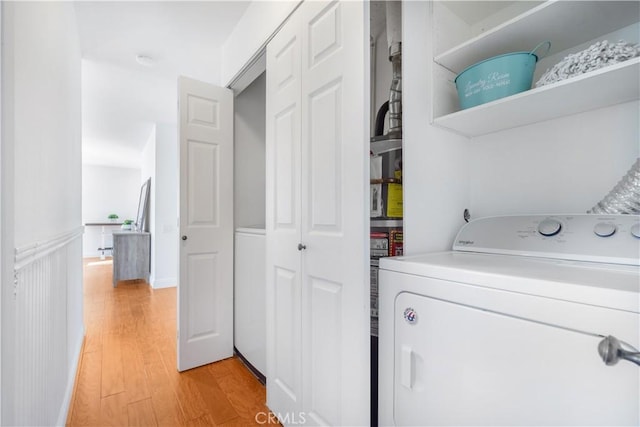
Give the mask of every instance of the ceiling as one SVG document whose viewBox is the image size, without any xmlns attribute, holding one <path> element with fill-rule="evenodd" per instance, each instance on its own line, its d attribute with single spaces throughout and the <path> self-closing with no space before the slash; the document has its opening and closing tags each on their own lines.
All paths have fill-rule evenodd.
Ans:
<svg viewBox="0 0 640 427">
<path fill-rule="evenodd" d="M 105 1 L 99 2 L 79 1 L 75 3 L 82 57 L 82 101 L 83 163 L 127 167 L 140 167 L 141 152 L 153 131 L 155 123 L 176 123 L 177 111 L 177 76 L 182 75 L 220 85 L 220 59 L 221 47 L 248 6 L 249 1 L 129 1 Z M 142 65 L 136 61 L 137 54 L 152 58 L 152 65 Z"/>
</svg>

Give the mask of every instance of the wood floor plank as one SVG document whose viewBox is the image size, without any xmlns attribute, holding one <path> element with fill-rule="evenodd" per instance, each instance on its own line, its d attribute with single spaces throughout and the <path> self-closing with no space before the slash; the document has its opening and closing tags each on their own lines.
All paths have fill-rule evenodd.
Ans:
<svg viewBox="0 0 640 427">
<path fill-rule="evenodd" d="M 124 378 L 124 373 L 122 359 L 122 338 L 120 333 L 108 332 L 103 335 L 102 379 L 101 386 L 101 396 L 104 397 L 124 392 L 125 391 Z"/>
<path fill-rule="evenodd" d="M 165 426 L 172 427 L 186 424 L 186 421 L 183 415 L 179 404 L 174 393 L 164 388 L 152 393 L 153 395 L 151 399 L 155 416 L 159 426 Z"/>
<path fill-rule="evenodd" d="M 90 319 L 95 316 L 102 317 L 104 310 L 104 300 L 105 302 L 104 294 L 96 294 L 98 293 L 90 294 L 85 293 L 84 295 L 93 299 L 83 307 L 84 311 L 85 319 Z"/>
<path fill-rule="evenodd" d="M 216 426 L 216 425 L 209 415 L 207 414 L 206 414 L 196 419 L 192 420 L 191 420 L 184 425 L 187 427 L 199 427 Z"/>
<path fill-rule="evenodd" d="M 176 288 L 170 288 L 155 290 L 142 281 L 126 281 L 113 288 L 111 281 L 111 261 L 86 260 L 84 281 L 85 319 L 86 338 L 68 421 L 69 426 L 119 426 L 135 425 L 184 426 L 242 426 L 257 425 L 256 413 L 266 420 L 265 389 L 236 357 L 181 373 L 176 370 Z"/>
<path fill-rule="evenodd" d="M 101 399 L 99 426 L 107 426 L 120 427 L 128 425 L 128 409 L 129 399 L 126 392 L 119 393 L 110 395 Z"/>
<path fill-rule="evenodd" d="M 85 321 L 85 343 L 84 352 L 87 353 L 98 351 L 101 351 L 102 347 L 102 330 L 103 316 L 97 317 L 91 321 Z"/>
<path fill-rule="evenodd" d="M 216 425 L 219 427 L 238 427 L 257 426 L 261 425 L 262 426 L 275 427 L 280 425 L 275 417 L 269 419 L 268 413 L 264 414 L 257 414 L 255 418 L 251 419 L 247 419 L 239 417 L 235 419 L 229 421 L 222 424 Z"/>
<path fill-rule="evenodd" d="M 162 358 L 160 352 L 156 344 L 156 340 L 157 339 L 142 331 L 138 331 L 136 334 L 142 360 L 145 366 L 154 363 L 158 363 L 162 364 Z"/>
<path fill-rule="evenodd" d="M 239 358 L 235 357 L 227 359 L 227 367 L 231 373 L 241 379 L 245 382 L 252 385 L 263 386 L 258 380 L 248 369 Z"/>
<path fill-rule="evenodd" d="M 206 406 L 195 384 L 183 373 L 178 373 L 176 367 L 176 348 L 175 339 L 165 337 L 158 340 L 158 344 L 165 369 L 167 373 L 168 383 L 175 393 L 185 420 L 191 420 L 196 419 L 207 413 Z"/>
<path fill-rule="evenodd" d="M 176 339 L 175 335 L 161 334 L 156 337 L 156 345 L 159 350 L 164 364 L 168 373 L 170 374 L 174 373 L 178 373 L 177 368 L 177 354 Z"/>
<path fill-rule="evenodd" d="M 121 310 L 118 306 L 117 298 L 114 294 L 110 294 L 105 300 L 104 307 L 104 314 L 103 333 L 115 333 L 120 332 L 119 326 L 121 323 L 120 319 L 121 315 Z"/>
<path fill-rule="evenodd" d="M 190 420 L 198 418 L 207 413 L 206 404 L 205 404 L 196 384 L 188 378 L 179 373 L 170 374 L 170 380 L 169 384 L 173 387 L 174 392 L 178 400 L 183 416 L 185 420 Z"/>
<path fill-rule="evenodd" d="M 158 426 L 158 424 L 154 412 L 154 408 L 151 401 L 151 398 L 129 403 L 128 408 L 128 426 Z"/>
<path fill-rule="evenodd" d="M 167 386 L 169 382 L 168 374 L 160 357 L 157 360 L 145 365 L 145 371 L 149 380 L 152 396 L 152 402 L 158 425 L 165 426 L 171 426 L 182 425 L 186 422 L 175 393 L 171 388 Z"/>
<path fill-rule="evenodd" d="M 233 358 L 227 359 L 220 361 L 207 365 L 208 368 L 211 373 L 216 379 L 231 374 L 229 367 L 229 365 Z"/>
<path fill-rule="evenodd" d="M 131 402 L 147 399 L 151 397 L 148 385 L 142 357 L 141 351 L 136 341 L 136 336 L 132 334 L 124 337 L 122 341 L 122 348 L 124 384 L 128 396 Z"/>
<path fill-rule="evenodd" d="M 99 420 L 100 407 L 101 403 L 101 360 L 102 354 L 99 352 L 83 353 L 82 355 L 74 398 L 73 411 L 70 420 L 71 424 L 77 426 L 84 426 L 97 425 Z"/>
<path fill-rule="evenodd" d="M 206 366 L 192 369 L 181 374 L 194 384 L 206 406 L 206 410 L 216 424 L 220 424 L 238 417 L 239 415 L 229 401 L 226 394 L 221 388 Z"/>
<path fill-rule="evenodd" d="M 265 404 L 263 395 L 259 389 L 263 387 L 256 379 L 254 383 L 248 383 L 246 380 L 235 375 L 227 375 L 216 380 L 219 386 L 236 412 L 241 418 L 250 419 L 254 418 L 255 414 L 262 412 L 269 412 Z"/>
<path fill-rule="evenodd" d="M 239 358 L 234 358 L 230 360 L 228 365 L 231 375 L 236 381 L 242 389 L 244 389 L 257 399 L 259 404 L 266 404 L 266 388 L 248 369 Z"/>
</svg>

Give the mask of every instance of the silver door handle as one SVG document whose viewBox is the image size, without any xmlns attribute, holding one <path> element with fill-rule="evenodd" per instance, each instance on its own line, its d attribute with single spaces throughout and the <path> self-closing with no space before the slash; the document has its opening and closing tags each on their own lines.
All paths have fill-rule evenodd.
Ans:
<svg viewBox="0 0 640 427">
<path fill-rule="evenodd" d="M 640 352 L 639 352 L 628 344 L 622 343 L 616 338 L 610 335 L 604 338 L 598 345 L 598 352 L 605 364 L 611 366 L 616 364 L 621 359 L 627 360 L 640 366 Z M 622 349 L 624 344 L 632 350 Z"/>
<path fill-rule="evenodd" d="M 306 249 L 306 245 L 304 245 L 301 243 L 299 243 L 297 247 L 298 250 L 301 251 Z"/>
</svg>

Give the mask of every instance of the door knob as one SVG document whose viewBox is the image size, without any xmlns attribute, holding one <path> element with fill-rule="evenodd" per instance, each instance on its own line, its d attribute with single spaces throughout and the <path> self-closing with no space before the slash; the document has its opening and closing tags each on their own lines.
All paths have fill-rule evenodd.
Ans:
<svg viewBox="0 0 640 427">
<path fill-rule="evenodd" d="M 619 340 L 612 336 L 607 336 L 598 344 L 598 352 L 606 365 L 614 365 L 621 359 L 627 360 L 640 366 L 640 352 L 637 351 L 629 345 Z M 630 349 L 624 349 L 625 344 Z"/>
<path fill-rule="evenodd" d="M 304 245 L 301 243 L 299 243 L 297 247 L 298 250 L 301 251 L 306 249 L 306 245 Z"/>
<path fill-rule="evenodd" d="M 187 236 L 185 235 L 184 235 L 180 238 L 184 241 L 188 240 L 187 239 Z"/>
</svg>

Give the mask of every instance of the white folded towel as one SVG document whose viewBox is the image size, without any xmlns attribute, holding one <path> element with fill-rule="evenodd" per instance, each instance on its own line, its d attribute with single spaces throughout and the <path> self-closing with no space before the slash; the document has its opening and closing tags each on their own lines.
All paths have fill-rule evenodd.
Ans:
<svg viewBox="0 0 640 427">
<path fill-rule="evenodd" d="M 548 69 L 536 83 L 535 86 L 539 87 L 553 83 L 572 77 L 631 59 L 640 55 L 640 45 L 634 45 L 621 40 L 614 44 L 605 40 L 596 43 L 583 51 L 569 55 L 550 69 Z"/>
</svg>

